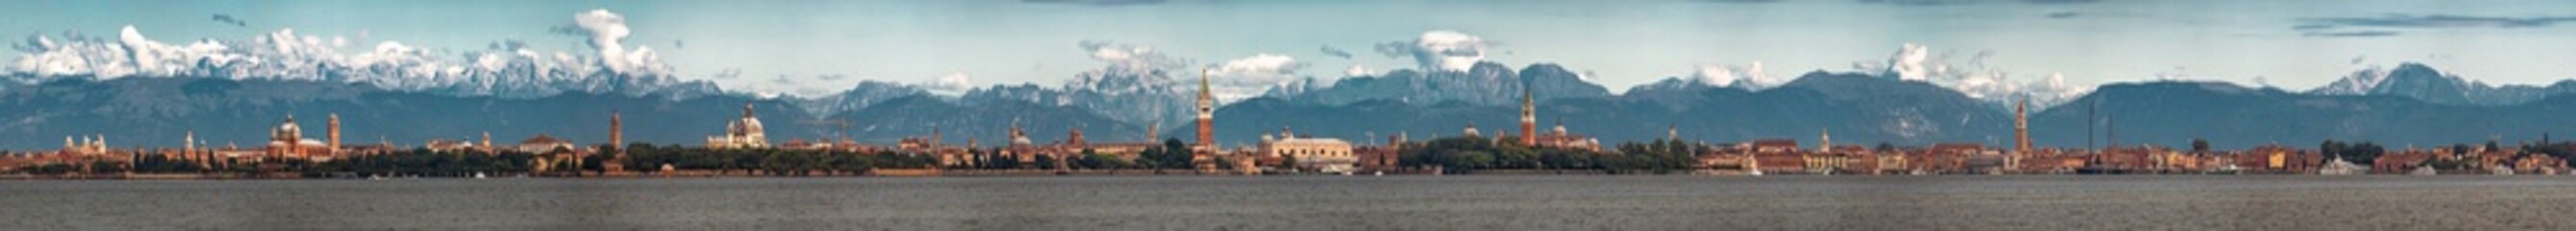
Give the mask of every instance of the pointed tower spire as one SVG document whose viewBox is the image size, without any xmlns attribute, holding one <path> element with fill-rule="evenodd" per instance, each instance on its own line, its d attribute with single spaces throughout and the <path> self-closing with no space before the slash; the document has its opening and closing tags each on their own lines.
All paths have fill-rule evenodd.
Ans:
<svg viewBox="0 0 2576 231">
<path fill-rule="evenodd" d="M 2024 97 L 2017 101 L 2014 108 L 2015 118 L 2014 126 L 2016 139 L 2015 152 L 2020 153 L 2031 153 L 2033 146 L 2031 138 L 2028 133 L 2028 125 L 2027 108 L 2028 98 Z"/>
<path fill-rule="evenodd" d="M 327 124 L 328 128 L 328 152 L 335 154 L 340 151 L 342 146 L 341 133 L 341 125 L 339 117 L 334 113 L 328 114 L 328 120 Z"/>
<path fill-rule="evenodd" d="M 1213 102 L 1211 90 L 1209 83 L 1213 72 L 1213 68 L 1202 68 L 1201 87 L 1196 101 L 1197 111 L 1196 123 L 1197 127 L 1196 142 L 1195 148 L 1207 150 L 1214 150 L 1218 149 L 1213 137 Z"/>
<path fill-rule="evenodd" d="M 1820 145 L 1817 152 L 1829 152 L 1832 146 L 1832 142 L 1829 129 L 1820 129 Z"/>
<path fill-rule="evenodd" d="M 610 140 L 609 145 L 615 147 L 624 145 L 622 133 L 622 113 L 617 111 L 613 111 L 609 122 L 610 126 L 609 131 Z M 621 152 L 623 151 L 621 147 Z"/>
</svg>

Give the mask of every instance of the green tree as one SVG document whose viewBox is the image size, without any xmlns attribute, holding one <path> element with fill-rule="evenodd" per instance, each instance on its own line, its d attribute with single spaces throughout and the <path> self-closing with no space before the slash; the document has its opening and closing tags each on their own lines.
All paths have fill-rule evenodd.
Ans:
<svg viewBox="0 0 2576 231">
<path fill-rule="evenodd" d="M 2192 153 L 2208 153 L 2210 150 L 2210 146 L 2209 142 L 2205 139 L 2197 138 L 2192 139 L 2190 144 L 2192 148 Z"/>
</svg>

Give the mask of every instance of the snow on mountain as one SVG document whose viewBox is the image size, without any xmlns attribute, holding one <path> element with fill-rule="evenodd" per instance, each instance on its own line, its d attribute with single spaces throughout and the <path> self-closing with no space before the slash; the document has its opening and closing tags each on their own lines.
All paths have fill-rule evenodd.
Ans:
<svg viewBox="0 0 2576 231">
<path fill-rule="evenodd" d="M 2026 100 L 2036 108 L 2045 108 L 2061 104 L 2080 97 L 2093 90 L 2092 86 L 2069 85 L 2062 74 L 2053 73 L 2047 76 L 2025 81 L 2014 81 L 2012 75 L 1998 67 L 1991 67 L 1983 64 L 1983 59 L 1993 54 L 1989 52 L 1982 52 L 1971 57 L 1962 65 L 1954 65 L 1944 56 L 1932 56 L 1932 49 L 1927 46 L 1908 43 L 1903 45 L 1884 63 L 1857 63 L 1853 66 L 1863 73 L 1878 73 L 1883 78 L 1893 78 L 1908 81 L 1926 82 L 1956 91 L 1983 102 L 1992 108 L 2007 110 L 2018 100 Z"/>
<path fill-rule="evenodd" d="M 2370 66 L 2323 86 L 2309 90 L 2307 94 L 2330 95 L 2384 95 L 2401 96 L 2434 103 L 2461 105 L 2507 105 L 2524 103 L 2557 94 L 2576 93 L 2576 81 L 2563 81 L 2548 86 L 2514 85 L 2497 86 L 2463 78 L 2454 74 L 2445 73 L 2424 64 L 2408 62 L 2392 68 Z"/>
<path fill-rule="evenodd" d="M 1426 31 L 1413 40 L 1381 43 L 1375 46 L 1377 52 L 1390 57 L 1406 57 L 1413 58 L 1419 66 L 1419 70 L 1438 70 L 1458 72 L 1472 71 L 1475 66 L 1484 61 L 1485 53 L 1492 45 L 1481 37 L 1456 31 L 1442 30 Z"/>
<path fill-rule="evenodd" d="M 1764 73 L 1762 63 L 1757 61 L 1745 66 L 1727 66 L 1710 64 L 1697 66 L 1689 78 L 1679 79 L 1686 83 L 1719 87 L 1739 87 L 1752 90 L 1762 89 L 1776 86 L 1786 82 L 1769 76 Z"/>
<path fill-rule="evenodd" d="M 2330 95 L 2366 95 L 2371 93 L 2380 83 L 2388 78 L 2391 69 L 2382 68 L 2377 66 L 2370 66 L 2339 79 L 2326 85 L 2308 91 L 2309 94 Z"/>
<path fill-rule="evenodd" d="M 612 93 L 631 95 L 666 94 L 672 97 L 690 97 L 719 93 L 711 83 L 681 81 L 672 77 L 673 70 L 649 47 L 626 47 L 621 43 L 631 32 L 621 16 L 602 9 L 575 14 L 573 32 L 588 35 L 592 51 L 585 54 L 534 51 L 515 41 L 496 43 L 487 49 L 444 54 L 394 41 L 379 41 L 372 49 L 346 53 L 351 43 L 346 37 L 303 35 L 288 27 L 249 39 L 231 40 L 203 39 L 181 45 L 152 40 L 134 26 L 124 26 L 115 40 L 68 35 L 62 40 L 40 34 L 14 47 L 23 53 L 6 69 L 11 78 L 21 82 L 36 82 L 59 78 L 92 78 L 96 79 L 198 77 L 237 79 L 303 80 L 364 83 L 391 90 L 439 92 L 445 94 L 512 97 L 541 97 L 567 92 Z"/>
<path fill-rule="evenodd" d="M 936 87 L 936 85 L 918 85 L 878 81 L 862 81 L 849 89 L 837 94 L 823 96 L 800 98 L 795 101 L 811 115 L 828 115 L 863 109 L 881 102 L 894 99 L 929 94 L 933 92 L 926 87 Z"/>
</svg>

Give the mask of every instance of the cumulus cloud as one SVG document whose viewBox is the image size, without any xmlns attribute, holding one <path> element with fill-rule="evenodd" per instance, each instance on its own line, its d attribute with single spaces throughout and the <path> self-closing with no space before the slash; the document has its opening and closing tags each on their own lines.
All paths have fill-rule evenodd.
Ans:
<svg viewBox="0 0 2576 231">
<path fill-rule="evenodd" d="M 575 15 L 574 23 L 590 37 L 588 44 L 595 49 L 604 66 L 619 73 L 666 73 L 669 68 L 661 64 L 660 59 L 650 47 L 639 46 L 630 50 L 622 44 L 623 40 L 631 34 L 623 16 L 603 9 L 597 9 Z"/>
<path fill-rule="evenodd" d="M 1739 79 L 1733 71 L 1723 66 L 1717 65 L 1699 65 L 1695 69 L 1691 76 L 1694 81 L 1704 84 L 1715 86 L 1728 86 L 1736 82 Z"/>
<path fill-rule="evenodd" d="M 1278 54 L 1264 53 L 1247 57 L 1235 59 L 1211 67 L 1210 71 L 1214 72 L 1211 81 L 1214 92 L 1221 100 L 1230 101 L 1242 99 L 1276 88 L 1303 88 L 1317 80 L 1299 75 L 1300 71 L 1310 65 L 1292 57 Z"/>
<path fill-rule="evenodd" d="M 1233 74 L 1266 74 L 1270 75 L 1281 74 L 1291 74 L 1306 65 L 1292 57 L 1276 54 L 1263 53 L 1248 57 L 1228 61 L 1217 68 L 1220 73 Z"/>
<path fill-rule="evenodd" d="M 1298 70 L 1305 68 L 1307 64 L 1301 62 L 1290 56 L 1263 53 L 1248 57 L 1232 60 L 1215 67 L 1215 72 L 1225 80 L 1223 84 L 1243 86 L 1266 86 L 1278 84 L 1293 80 Z"/>
<path fill-rule="evenodd" d="M 1089 52 L 1092 59 L 1110 63 L 1112 68 L 1127 71 L 1144 71 L 1170 69 L 1186 66 L 1189 62 L 1185 59 L 1170 56 L 1162 53 L 1150 46 L 1095 40 L 1080 42 L 1080 47 Z"/>
<path fill-rule="evenodd" d="M 1730 66 L 1714 64 L 1702 64 L 1696 66 L 1690 76 L 1690 81 L 1704 85 L 1722 87 L 1742 87 L 1750 89 L 1762 89 L 1784 83 L 1769 76 L 1764 72 L 1762 62 L 1757 61 L 1743 66 Z"/>
<path fill-rule="evenodd" d="M 1355 64 L 1350 66 L 1344 70 L 1344 76 L 1372 76 L 1380 74 L 1364 66 Z"/>
<path fill-rule="evenodd" d="M 1479 37 L 1455 31 L 1436 30 L 1423 33 L 1415 40 L 1383 43 L 1376 45 L 1376 51 L 1390 57 L 1411 57 L 1415 59 L 1422 70 L 1467 71 L 1483 59 L 1491 44 L 1486 40 Z"/>
<path fill-rule="evenodd" d="M 974 88 L 972 78 L 969 74 L 961 72 L 956 72 L 935 78 L 929 82 L 918 84 L 924 88 L 935 92 L 954 93 L 963 92 Z"/>
<path fill-rule="evenodd" d="M 1906 43 L 1888 60 L 1886 72 L 1900 79 L 1920 81 L 1925 80 L 1931 75 L 1939 71 L 1947 70 L 1946 68 L 1926 65 L 1925 63 L 1929 57 L 1928 47 L 1910 43 Z"/>
<path fill-rule="evenodd" d="M 2088 93 L 2092 89 L 2066 84 L 2063 75 L 2054 74 L 2027 81 L 2015 81 L 2013 75 L 2002 68 L 1985 65 L 1984 59 L 1996 55 L 1991 51 L 1980 51 L 1968 58 L 1963 66 L 1951 62 L 1947 55 L 1935 56 L 1928 46 L 1906 43 L 1883 63 L 1855 63 L 1865 71 L 1874 71 L 1885 77 L 1928 83 L 1957 91 L 1970 97 L 1980 99 L 1996 105 L 2007 105 L 2014 100 L 2028 99 L 2036 106 L 2052 106 Z"/>
</svg>

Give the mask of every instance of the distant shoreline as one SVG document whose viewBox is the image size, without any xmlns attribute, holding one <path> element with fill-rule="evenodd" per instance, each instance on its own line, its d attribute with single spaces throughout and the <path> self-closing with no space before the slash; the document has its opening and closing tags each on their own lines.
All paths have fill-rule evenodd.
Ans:
<svg viewBox="0 0 2576 231">
<path fill-rule="evenodd" d="M 1679 176 L 1733 177 L 1804 177 L 1811 178 L 1856 177 L 2013 176 L 2319 176 L 2323 177 L 2350 176 L 2563 176 L 2559 175 L 2513 174 L 2443 174 L 2429 175 L 2407 174 L 2357 174 L 2345 175 L 2250 173 L 2239 174 L 2217 173 L 2185 174 L 1935 174 L 1913 175 L 1786 174 L 1764 175 L 1693 173 L 1636 173 L 1632 174 L 1612 173 L 1596 170 L 1513 170 L 1434 174 L 1422 173 L 1405 173 L 1301 174 L 1269 174 L 1259 175 L 1204 173 L 1188 170 L 1167 169 L 1163 171 L 1128 169 L 1110 171 L 1090 170 L 1061 171 L 1029 169 L 1025 170 L 935 170 L 907 169 L 906 171 L 887 174 L 830 174 L 795 176 L 783 176 L 742 172 L 717 173 L 710 171 L 675 172 L 671 174 L 647 173 L 564 175 L 543 175 L 513 174 L 484 176 L 479 178 L 626 179 L 749 178 L 915 178 L 1038 177 L 1045 176 L 1078 177 L 1294 177 L 1321 176 L 1520 176 L 1581 175 Z M 472 176 L 326 176 L 316 177 L 290 173 L 269 174 L 265 176 L 232 174 L 138 174 L 93 174 L 47 175 L 15 174 L 0 175 L 0 181 L 73 181 L 96 180 L 357 180 L 380 179 L 479 179 Z"/>
</svg>

